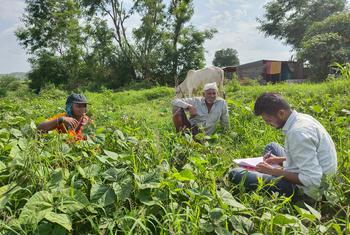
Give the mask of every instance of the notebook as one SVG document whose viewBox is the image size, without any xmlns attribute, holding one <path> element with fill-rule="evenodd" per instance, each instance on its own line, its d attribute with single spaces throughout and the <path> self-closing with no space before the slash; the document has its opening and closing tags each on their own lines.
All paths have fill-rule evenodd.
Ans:
<svg viewBox="0 0 350 235">
<path fill-rule="evenodd" d="M 263 162 L 263 157 L 254 157 L 256 158 L 252 158 L 236 159 L 232 160 L 241 167 L 250 170 L 255 170 L 257 164 L 260 164 L 258 163 Z M 272 167 L 276 168 L 281 166 L 277 164 L 271 164 Z"/>
</svg>

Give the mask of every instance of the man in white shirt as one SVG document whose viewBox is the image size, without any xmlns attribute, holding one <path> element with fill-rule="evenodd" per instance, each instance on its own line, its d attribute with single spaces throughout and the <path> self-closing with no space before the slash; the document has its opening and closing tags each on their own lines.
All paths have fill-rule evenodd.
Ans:
<svg viewBox="0 0 350 235">
<path fill-rule="evenodd" d="M 199 129 L 203 128 L 206 135 L 212 135 L 216 128 L 217 122 L 220 120 L 223 129 L 227 130 L 229 127 L 229 118 L 228 109 L 226 101 L 221 98 L 217 96 L 218 89 L 216 83 L 211 83 L 205 84 L 204 88 L 203 97 L 199 97 L 178 99 L 174 99 L 172 103 L 173 107 L 173 121 L 177 131 L 182 131 L 186 129 L 191 129 L 193 136 L 199 133 Z M 184 111 L 188 111 L 190 115 L 188 120 Z"/>
<path fill-rule="evenodd" d="M 288 196 L 296 195 L 297 190 L 303 192 L 310 197 L 317 200 L 321 197 L 320 191 L 321 181 L 324 176 L 335 174 L 337 170 L 337 156 L 335 146 L 331 137 L 322 125 L 314 118 L 306 114 L 299 113 L 291 109 L 289 105 L 279 94 L 273 93 L 266 93 L 257 98 L 255 103 L 254 112 L 256 116 L 261 115 L 264 121 L 277 129 L 281 129 L 285 135 L 285 144 L 284 148 L 274 143 L 267 145 L 265 149 L 264 162 L 259 163 L 256 168 L 257 173 L 253 172 L 246 173 L 241 169 L 237 168 L 230 172 L 230 179 L 234 182 L 240 182 L 243 176 L 247 177 L 244 185 L 249 189 L 255 189 L 258 181 L 257 178 L 260 177 L 264 179 L 267 184 L 273 180 L 279 181 L 272 187 L 267 187 L 268 191 L 273 192 L 277 191 Z M 282 168 L 273 168 L 270 164 L 279 164 Z"/>
</svg>

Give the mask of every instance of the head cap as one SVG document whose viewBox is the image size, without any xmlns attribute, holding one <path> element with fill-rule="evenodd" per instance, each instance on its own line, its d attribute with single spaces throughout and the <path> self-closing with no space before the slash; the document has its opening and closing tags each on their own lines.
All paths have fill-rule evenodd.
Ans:
<svg viewBox="0 0 350 235">
<path fill-rule="evenodd" d="M 212 82 L 214 83 L 208 83 L 204 85 L 204 91 L 206 91 L 210 89 L 213 89 L 218 90 L 218 88 L 216 82 Z"/>
<path fill-rule="evenodd" d="M 66 101 L 66 104 L 79 103 L 84 104 L 88 104 L 86 97 L 84 95 L 78 94 L 77 94 L 74 93 L 69 96 L 68 97 Z"/>
</svg>

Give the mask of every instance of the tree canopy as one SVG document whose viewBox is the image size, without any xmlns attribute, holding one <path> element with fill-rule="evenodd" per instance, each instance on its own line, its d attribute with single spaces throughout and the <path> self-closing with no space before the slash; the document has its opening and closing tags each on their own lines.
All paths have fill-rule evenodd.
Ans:
<svg viewBox="0 0 350 235">
<path fill-rule="evenodd" d="M 211 29 L 201 31 L 189 23 L 194 11 L 192 0 L 135 0 L 127 3 L 121 0 L 26 0 L 26 7 L 22 19 L 24 27 L 18 29 L 16 33 L 21 45 L 28 51 L 32 65 L 32 70 L 29 76 L 32 88 L 39 88 L 48 83 L 76 88 L 80 86 L 86 86 L 93 89 L 101 87 L 116 88 L 132 81 L 145 80 L 162 84 L 173 84 L 184 78 L 188 69 L 198 69 L 204 65 L 204 42 L 212 37 L 217 30 Z M 131 28 L 127 21 L 133 16 L 141 17 L 138 25 Z"/>
<path fill-rule="evenodd" d="M 323 21 L 314 23 L 307 31 L 302 41 L 302 48 L 298 52 L 299 58 L 309 62 L 314 76 L 325 78 L 330 70 L 329 66 L 336 62 L 340 64 L 350 62 L 350 12 L 333 15 Z"/>
<path fill-rule="evenodd" d="M 258 22 L 260 23 L 259 29 L 267 36 L 271 36 L 282 41 L 298 49 L 308 27 L 314 23 L 321 21 L 334 14 L 346 10 L 346 0 L 296 0 L 292 1 L 282 0 L 273 0 L 264 5 L 265 13 L 262 18 L 258 18 Z"/>
<path fill-rule="evenodd" d="M 221 67 L 236 65 L 239 65 L 240 61 L 239 63 L 238 53 L 237 50 L 230 48 L 226 48 L 228 49 L 222 49 L 218 51 L 215 52 L 214 60 L 213 61 L 213 65 Z"/>
</svg>

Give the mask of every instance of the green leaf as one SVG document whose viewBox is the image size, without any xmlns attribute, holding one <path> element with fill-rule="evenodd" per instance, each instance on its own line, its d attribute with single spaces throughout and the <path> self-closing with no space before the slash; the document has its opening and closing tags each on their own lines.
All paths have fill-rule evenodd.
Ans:
<svg viewBox="0 0 350 235">
<path fill-rule="evenodd" d="M 179 173 L 177 172 L 172 175 L 174 179 L 181 181 L 186 181 L 195 180 L 195 177 L 190 169 L 186 169 L 184 170 L 183 170 Z"/>
<path fill-rule="evenodd" d="M 114 160 L 118 160 L 119 158 L 119 154 L 116 153 L 111 151 L 105 150 L 104 149 L 104 153 L 110 158 Z"/>
<path fill-rule="evenodd" d="M 45 217 L 47 213 L 51 212 L 53 208 L 53 198 L 51 194 L 49 192 L 45 191 L 41 191 L 36 193 L 27 201 L 20 214 L 19 219 L 19 221 L 23 224 L 37 224 Z"/>
<path fill-rule="evenodd" d="M 11 127 L 10 132 L 13 136 L 17 138 L 22 137 L 22 132 L 21 131 L 17 129 L 12 128 Z"/>
<path fill-rule="evenodd" d="M 319 105 L 315 105 L 311 106 L 311 108 L 314 112 L 319 113 L 321 113 L 324 109 Z"/>
<path fill-rule="evenodd" d="M 155 198 L 154 199 L 151 195 L 151 193 L 150 189 L 145 189 L 147 190 L 142 190 L 137 194 L 137 198 L 141 201 L 140 202 L 148 206 L 158 205 L 159 203 L 159 199 Z"/>
<path fill-rule="evenodd" d="M 107 164 L 111 165 L 111 164 L 107 158 L 106 156 L 98 156 L 97 154 L 96 158 L 103 164 Z"/>
<path fill-rule="evenodd" d="M 13 181 L 13 183 L 0 187 L 0 209 L 4 208 L 7 202 L 8 202 L 12 195 L 16 195 L 16 192 L 23 190 L 24 189 L 16 184 L 18 183 L 14 183 Z"/>
<path fill-rule="evenodd" d="M 44 221 L 40 223 L 37 229 L 37 233 L 35 234 L 46 235 L 66 235 L 67 233 L 67 231 L 61 226 L 57 224 L 53 224 L 47 221 Z"/>
<path fill-rule="evenodd" d="M 252 234 L 254 227 L 254 223 L 250 219 L 243 216 L 235 215 L 231 217 L 231 222 L 235 230 L 236 231 L 241 234 Z"/>
<path fill-rule="evenodd" d="M 50 180 L 49 183 L 51 188 L 56 191 L 61 189 L 59 188 L 62 187 L 66 182 L 67 177 L 69 174 L 70 173 L 65 171 L 69 171 L 67 169 L 57 168 L 55 170 L 51 172 Z"/>
<path fill-rule="evenodd" d="M 217 194 L 220 199 L 226 204 L 232 207 L 236 208 L 240 210 L 246 210 L 247 208 L 242 204 L 236 201 L 232 195 L 232 194 L 225 190 L 226 189 L 221 188 L 221 189 L 217 191 Z"/>
<path fill-rule="evenodd" d="M 273 223 L 276 224 L 281 225 L 294 224 L 298 221 L 300 221 L 294 216 L 292 216 L 288 214 L 280 214 L 276 215 L 273 219 Z"/>
<path fill-rule="evenodd" d="M 10 189 L 11 184 L 6 184 L 8 185 L 1 186 L 0 189 L 0 210 L 1 208 L 2 210 L 8 201 L 8 199 L 7 195 L 4 194 Z"/>
<path fill-rule="evenodd" d="M 69 153 L 71 151 L 71 147 L 66 143 L 62 143 L 60 146 L 61 152 L 65 154 Z"/>
<path fill-rule="evenodd" d="M 79 173 L 83 178 L 87 178 L 86 174 L 84 170 L 81 166 L 79 166 L 78 164 L 77 169 Z"/>
<path fill-rule="evenodd" d="M 119 138 L 119 139 L 124 140 L 125 140 L 125 137 L 122 131 L 118 130 L 115 130 L 113 134 Z"/>
<path fill-rule="evenodd" d="M 344 114 L 350 115 L 350 111 L 345 109 L 342 109 L 341 112 L 346 113 Z"/>
<path fill-rule="evenodd" d="M 30 127 L 32 130 L 36 130 L 37 128 L 33 120 L 32 122 L 31 120 Z"/>
<path fill-rule="evenodd" d="M 325 227 L 327 226 L 321 225 L 316 226 L 318 227 L 318 232 L 319 230 L 320 234 L 326 234 L 326 232 L 327 232 L 329 228 Z"/>
<path fill-rule="evenodd" d="M 14 116 L 16 117 L 12 117 L 9 121 L 9 124 L 12 125 L 16 125 L 22 123 L 26 123 L 24 122 L 29 121 L 27 119 L 21 116 Z"/>
<path fill-rule="evenodd" d="M 4 170 L 5 168 L 6 170 L 6 165 L 1 161 L 0 162 L 0 171 Z"/>
<path fill-rule="evenodd" d="M 117 199 L 123 201 L 128 198 L 131 193 L 133 189 L 132 178 L 129 176 L 126 177 L 118 182 L 113 183 L 112 187 L 117 197 Z"/>
<path fill-rule="evenodd" d="M 159 173 L 154 171 L 152 172 L 144 172 L 139 174 L 135 174 L 135 180 L 137 185 L 140 189 L 153 188 L 159 188 L 160 186 Z"/>
<path fill-rule="evenodd" d="M 79 190 L 75 190 L 74 193 L 73 198 L 77 201 L 84 205 L 85 206 L 91 205 L 90 204 L 90 202 L 86 196 L 83 192 Z"/>
<path fill-rule="evenodd" d="M 332 224 L 333 229 L 338 233 L 336 234 L 343 234 L 343 232 L 339 224 L 335 223 Z"/>
<path fill-rule="evenodd" d="M 8 130 L 6 129 L 0 129 L 0 139 L 2 139 L 6 141 L 7 140 L 10 138 L 10 134 Z"/>
<path fill-rule="evenodd" d="M 84 168 L 84 171 L 86 175 L 86 177 L 90 178 L 91 177 L 99 176 L 100 174 L 100 166 L 96 164 L 93 164 Z"/>
<path fill-rule="evenodd" d="M 45 219 L 46 219 L 51 222 L 54 223 L 58 224 L 65 228 L 66 230 L 71 231 L 72 229 L 72 223 L 68 215 L 64 214 L 59 214 L 52 212 L 50 212 L 45 215 Z"/>
<path fill-rule="evenodd" d="M 95 130 L 96 135 L 102 134 L 106 129 L 103 127 L 99 127 L 97 130 L 96 128 L 96 132 Z"/>
<path fill-rule="evenodd" d="M 224 215 L 224 211 L 220 208 L 213 208 L 209 213 L 211 219 L 214 220 L 218 220 Z"/>
<path fill-rule="evenodd" d="M 202 171 L 205 171 L 206 169 L 203 165 L 208 163 L 208 161 L 203 159 L 199 157 L 190 157 L 189 159 L 196 167 Z"/>
<path fill-rule="evenodd" d="M 102 177 L 106 179 L 107 180 L 114 182 L 117 182 L 121 180 L 121 178 L 125 177 L 126 173 L 127 175 L 127 171 L 126 169 L 110 168 L 103 173 L 102 172 Z"/>
<path fill-rule="evenodd" d="M 299 206 L 294 205 L 294 207 L 298 213 L 301 217 L 303 219 L 307 219 L 311 221 L 313 221 L 317 218 L 307 210 L 306 210 L 302 208 L 297 207 Z"/>
<path fill-rule="evenodd" d="M 28 146 L 28 140 L 24 138 L 19 138 L 18 143 L 18 145 L 22 151 L 23 150 L 27 148 L 26 147 Z"/>
<path fill-rule="evenodd" d="M 17 145 L 13 147 L 12 146 L 9 156 L 13 158 L 17 157 L 20 158 L 22 157 L 22 152 L 23 152 Z M 21 163 L 20 165 L 22 165 Z"/>
<path fill-rule="evenodd" d="M 140 190 L 136 196 L 138 200 L 139 199 L 143 204 L 150 206 L 155 204 L 155 203 L 152 198 L 150 189 L 143 189 L 145 190 Z"/>
<path fill-rule="evenodd" d="M 98 183 L 97 183 L 93 185 L 90 192 L 90 198 L 91 202 L 97 203 L 101 205 L 102 206 L 107 206 L 115 202 L 116 198 L 116 196 L 112 188 L 109 187 L 109 186 Z"/>
<path fill-rule="evenodd" d="M 215 230 L 214 229 L 213 223 L 210 222 L 203 219 L 200 219 L 200 227 L 206 231 L 207 233 L 211 233 Z"/>
<path fill-rule="evenodd" d="M 321 213 L 316 210 L 312 207 L 305 203 L 304 202 L 305 205 L 312 214 L 319 220 L 321 220 Z"/>
<path fill-rule="evenodd" d="M 61 212 L 72 214 L 70 213 L 75 213 L 80 210 L 90 205 L 90 203 L 88 199 L 86 197 L 84 193 L 78 190 L 74 190 L 74 195 L 66 195 L 68 194 L 70 190 L 68 189 L 64 191 L 65 195 L 64 194 L 60 200 L 60 205 L 58 208 Z"/>
<path fill-rule="evenodd" d="M 261 216 L 261 220 L 266 221 L 270 221 L 272 217 L 271 213 L 269 212 L 263 212 L 265 213 Z"/>
</svg>

